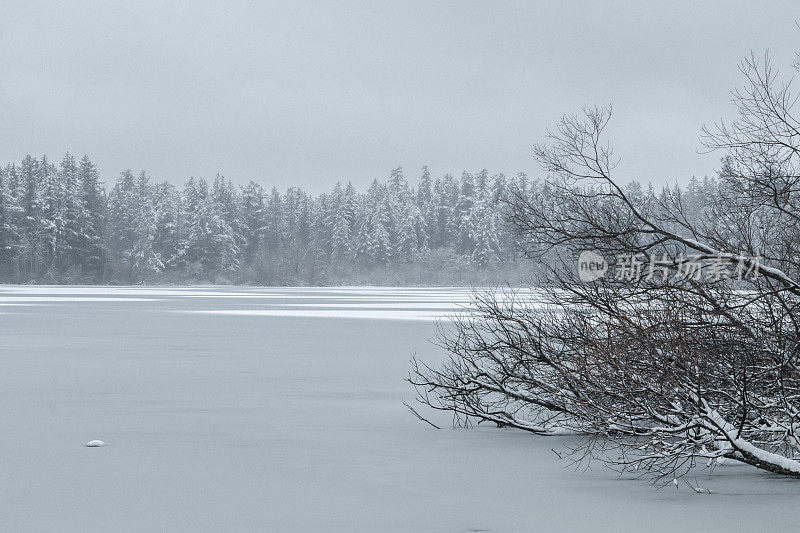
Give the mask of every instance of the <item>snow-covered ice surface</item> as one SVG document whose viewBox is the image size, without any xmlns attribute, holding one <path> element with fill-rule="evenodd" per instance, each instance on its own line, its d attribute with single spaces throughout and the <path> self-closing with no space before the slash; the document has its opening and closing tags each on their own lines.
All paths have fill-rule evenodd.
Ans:
<svg viewBox="0 0 800 533">
<path fill-rule="evenodd" d="M 735 465 L 700 471 L 689 480 L 713 493 L 699 495 L 683 484 L 656 490 L 641 480 L 623 479 L 597 465 L 586 473 L 568 469 L 551 451 L 575 437 L 542 438 L 495 428 L 437 431 L 408 414 L 401 401 L 413 397 L 404 379 L 414 352 L 433 362 L 443 355 L 426 341 L 436 333 L 433 317 L 448 314 L 469 300 L 465 289 L 334 288 L 330 289 L 0 287 L 0 529 L 10 531 L 619 531 L 797 531 L 800 520 L 800 483 Z M 96 435 L 113 444 L 100 452 L 84 447 Z M 435 419 L 446 425 L 446 415 Z"/>
</svg>

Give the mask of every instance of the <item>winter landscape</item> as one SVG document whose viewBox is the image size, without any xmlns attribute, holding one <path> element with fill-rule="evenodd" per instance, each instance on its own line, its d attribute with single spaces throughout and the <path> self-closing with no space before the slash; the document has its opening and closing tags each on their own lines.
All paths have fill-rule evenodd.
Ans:
<svg viewBox="0 0 800 533">
<path fill-rule="evenodd" d="M 698 531 L 792 531 L 800 518 L 795 502 L 800 493 L 797 483 L 733 465 L 698 473 L 688 480 L 713 492 L 698 495 L 684 485 L 655 490 L 639 479 L 621 478 L 599 466 L 587 472 L 566 467 L 551 450 L 569 444 L 575 437 L 533 438 L 525 433 L 487 428 L 437 431 L 410 415 L 402 403 L 413 398 L 404 380 L 412 351 L 433 355 L 427 339 L 436 335 L 433 319 L 455 311 L 469 300 L 462 289 L 320 288 L 78 288 L 49 286 L 0 289 L 4 364 L 0 378 L 3 484 L 0 506 L 6 528 L 19 531 L 177 530 L 370 531 L 439 531 L 624 530 L 673 531 L 689 524 Z M 95 450 L 82 447 L 90 439 L 101 439 L 109 445 Z M 431 419 L 447 427 L 448 415 Z"/>
<path fill-rule="evenodd" d="M 800 69 L 793 5 L 775 1 L 769 10 L 743 2 L 646 6 L 640 3 L 452 2 L 33 2 L 11 1 L 0 7 L 0 480 L 1 531 L 797 531 L 800 520 L 800 126 L 795 77 Z"/>
</svg>

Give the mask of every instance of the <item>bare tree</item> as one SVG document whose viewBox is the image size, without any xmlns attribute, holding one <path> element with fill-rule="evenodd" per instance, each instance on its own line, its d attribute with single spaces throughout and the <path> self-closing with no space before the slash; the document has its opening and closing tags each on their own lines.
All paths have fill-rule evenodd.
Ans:
<svg viewBox="0 0 800 533">
<path fill-rule="evenodd" d="M 718 186 L 700 218 L 690 216 L 679 190 L 667 190 L 659 196 L 638 195 L 617 183 L 613 174 L 617 161 L 602 134 L 611 116 L 611 108 L 585 109 L 582 115 L 564 117 L 543 144 L 534 146 L 534 156 L 548 174 L 546 192 L 531 196 L 519 192 L 509 200 L 514 227 L 529 256 L 549 258 L 536 298 L 511 291 L 476 296 L 476 312 L 441 330 L 440 341 L 450 354 L 449 362 L 438 370 L 415 361 L 410 378 L 424 404 L 456 413 L 458 424 L 485 421 L 543 434 L 567 429 L 591 435 L 573 453 L 596 457 L 621 470 L 647 472 L 658 478 L 680 476 L 699 461 L 731 458 L 771 472 L 800 477 L 800 366 L 798 355 L 800 284 L 800 123 L 793 116 L 794 97 L 787 82 L 782 84 L 768 57 L 761 60 L 751 57 L 740 66 L 747 81 L 746 88 L 733 94 L 740 118 L 704 129 L 704 146 L 725 152 Z M 585 250 L 608 259 L 615 274 L 583 282 L 574 261 Z"/>
</svg>

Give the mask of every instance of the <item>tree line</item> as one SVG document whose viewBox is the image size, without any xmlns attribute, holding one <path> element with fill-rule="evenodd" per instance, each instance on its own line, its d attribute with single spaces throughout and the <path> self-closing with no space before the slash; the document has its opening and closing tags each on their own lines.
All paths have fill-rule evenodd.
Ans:
<svg viewBox="0 0 800 533">
<path fill-rule="evenodd" d="M 268 190 L 254 181 L 240 187 L 218 174 L 212 181 L 191 177 L 180 189 L 168 181 L 154 181 L 144 172 L 123 171 L 108 192 L 95 165 L 87 155 L 78 160 L 68 153 L 56 165 L 46 157 L 27 156 L 0 169 L 0 283 L 188 283 L 192 282 L 313 285 L 345 283 L 426 284 L 522 281 L 537 266 L 524 259 L 508 221 L 507 199 L 513 195 L 548 197 L 547 183 L 519 174 L 510 178 L 484 170 L 434 178 L 425 166 L 415 186 L 410 185 L 401 168 L 394 169 L 385 181 L 374 180 L 364 192 L 338 182 L 329 192 L 315 195 L 295 186 L 281 193 L 274 187 Z M 683 191 L 689 205 L 701 209 L 704 197 L 713 187 L 713 180 L 693 180 Z M 654 189 L 634 182 L 628 186 L 633 196 L 656 195 Z"/>
<path fill-rule="evenodd" d="M 417 185 L 412 188 L 400 168 L 393 170 L 385 182 L 374 181 L 365 191 L 358 192 L 352 184 L 337 183 L 331 191 L 315 196 L 295 186 L 282 193 L 273 187 L 270 191 L 254 181 L 239 188 L 219 174 L 212 181 L 191 177 L 181 189 L 167 181 L 155 182 L 144 172 L 123 171 L 108 192 L 95 164 L 86 156 L 79 160 L 67 153 L 58 164 L 28 155 L 21 162 L 0 168 L 0 281 L 54 283 L 227 282 L 270 284 L 314 284 L 354 281 L 357 273 L 394 272 L 417 264 L 420 277 L 439 270 L 477 269 L 490 272 L 519 259 L 510 233 L 505 230 L 501 200 L 509 188 L 528 189 L 530 185 L 524 173 L 509 179 L 500 174 L 492 176 L 486 171 L 434 179 L 425 167 Z"/>
</svg>

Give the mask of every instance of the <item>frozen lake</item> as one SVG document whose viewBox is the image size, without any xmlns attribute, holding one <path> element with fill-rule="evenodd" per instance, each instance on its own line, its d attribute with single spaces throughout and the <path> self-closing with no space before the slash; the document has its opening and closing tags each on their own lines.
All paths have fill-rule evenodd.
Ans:
<svg viewBox="0 0 800 533">
<path fill-rule="evenodd" d="M 6 531 L 574 531 L 797 531 L 800 523 L 800 484 L 735 465 L 698 473 L 691 481 L 712 490 L 712 494 L 695 494 L 685 486 L 656 490 L 641 480 L 622 479 L 598 465 L 586 473 L 570 470 L 551 452 L 567 438 L 542 438 L 505 430 L 435 430 L 411 416 L 401 402 L 414 396 L 404 379 L 413 352 L 432 362 L 442 356 L 427 340 L 435 335 L 434 320 L 467 301 L 467 291 L 460 289 L 65 288 L 64 287 L 0 287 L 0 522 Z M 84 443 L 101 438 L 109 446 L 89 449 Z"/>
</svg>

